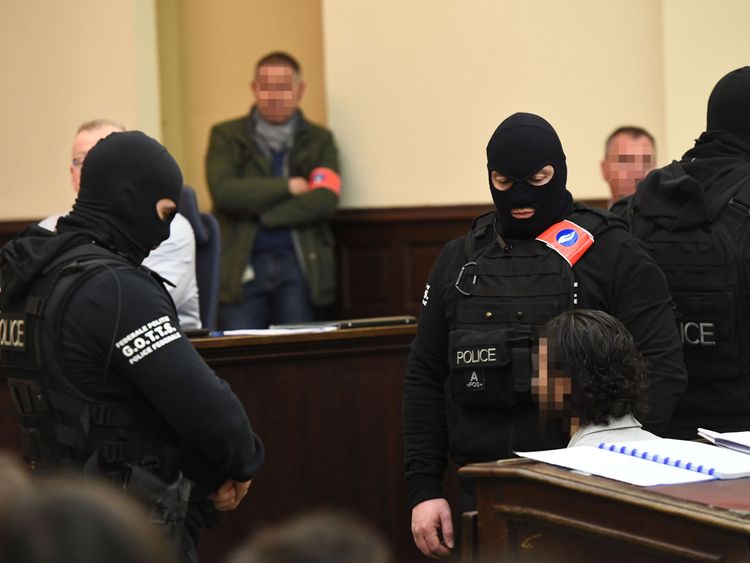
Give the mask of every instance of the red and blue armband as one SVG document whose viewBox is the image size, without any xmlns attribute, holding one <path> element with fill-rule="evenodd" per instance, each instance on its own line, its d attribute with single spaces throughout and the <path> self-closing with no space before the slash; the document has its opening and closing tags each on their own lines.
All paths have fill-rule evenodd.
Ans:
<svg viewBox="0 0 750 563">
<path fill-rule="evenodd" d="M 590 232 L 576 224 L 568 220 L 564 220 L 551 226 L 543 233 L 535 239 L 544 243 L 551 249 L 558 253 L 569 263 L 571 267 L 582 257 L 594 242 L 594 237 Z"/>
<path fill-rule="evenodd" d="M 310 189 L 325 188 L 330 190 L 337 195 L 340 195 L 341 187 L 341 179 L 338 173 L 330 168 L 322 167 L 317 167 L 311 173 L 308 182 Z"/>
</svg>

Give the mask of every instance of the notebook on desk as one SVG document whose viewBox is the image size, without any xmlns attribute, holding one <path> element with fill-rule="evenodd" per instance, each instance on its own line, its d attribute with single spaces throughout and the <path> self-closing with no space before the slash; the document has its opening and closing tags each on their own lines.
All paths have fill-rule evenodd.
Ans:
<svg viewBox="0 0 750 563">
<path fill-rule="evenodd" d="M 268 327 L 271 329 L 297 329 L 319 327 L 332 327 L 340 329 L 350 329 L 374 327 L 392 326 L 416 324 L 417 318 L 413 316 L 402 315 L 404 316 L 391 316 L 336 320 L 291 324 L 275 324 Z"/>
<path fill-rule="evenodd" d="M 520 456 L 641 486 L 684 483 L 716 479 L 734 479 L 750 476 L 750 456 L 716 446 L 689 441 L 669 439 L 659 439 L 616 443 L 601 442 L 597 447 L 585 446 L 534 452 L 515 452 Z"/>
</svg>

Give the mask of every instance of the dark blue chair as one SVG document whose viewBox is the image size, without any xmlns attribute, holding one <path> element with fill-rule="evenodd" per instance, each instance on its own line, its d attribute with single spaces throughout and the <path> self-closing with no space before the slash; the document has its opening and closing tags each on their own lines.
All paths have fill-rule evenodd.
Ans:
<svg viewBox="0 0 750 563">
<path fill-rule="evenodd" d="M 212 214 L 199 211 L 195 190 L 189 186 L 184 186 L 179 200 L 179 211 L 190 223 L 194 232 L 196 244 L 196 277 L 199 293 L 200 317 L 204 329 L 216 329 L 219 299 L 220 233 L 217 219 Z"/>
</svg>

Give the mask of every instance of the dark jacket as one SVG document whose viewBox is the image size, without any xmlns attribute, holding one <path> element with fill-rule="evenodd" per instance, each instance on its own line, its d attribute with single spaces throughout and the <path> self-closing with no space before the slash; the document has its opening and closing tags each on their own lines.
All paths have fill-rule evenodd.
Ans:
<svg viewBox="0 0 750 563">
<path fill-rule="evenodd" d="M 227 478 L 242 481 L 252 478 L 264 460 L 264 446 L 253 432 L 242 405 L 227 383 L 215 375 L 181 331 L 171 298 L 150 271 L 123 258 L 83 278 L 53 319 L 43 314 L 41 355 L 52 390 L 98 403 L 137 405 L 137 411 L 132 413 L 132 425 L 113 432 L 133 434 L 138 441 L 162 443 L 181 452 L 176 467 L 197 483 L 197 493 L 204 498 Z M 0 266 L 3 300 L 22 301 L 49 274 L 44 269 L 64 252 L 80 246 L 95 246 L 90 237 L 77 233 L 57 235 L 34 225 L 7 244 L 0 252 Z M 74 451 L 74 462 L 84 462 L 94 444 L 87 444 L 79 456 Z"/>
<path fill-rule="evenodd" d="M 689 385 L 668 428 L 667 435 L 683 438 L 693 438 L 698 426 L 718 431 L 745 430 L 750 424 L 750 340 L 747 317 L 750 288 L 750 247 L 747 243 L 750 202 L 750 143 L 730 133 L 715 131 L 702 134 L 694 147 L 685 154 L 681 161 L 653 171 L 640 183 L 632 201 L 620 206 L 620 214 L 633 223 L 632 229 L 645 237 L 670 278 L 681 324 L 685 331 L 685 360 L 689 376 Z M 688 325 L 696 325 L 695 321 L 705 321 L 711 332 L 709 346 L 696 339 Z M 706 255 L 702 249 L 707 247 L 708 240 L 727 241 L 730 246 L 720 245 Z M 723 276 L 733 277 L 727 288 L 716 288 Z M 681 277 L 688 277 L 690 283 L 679 287 Z M 703 246 L 691 247 L 698 235 Z M 745 285 L 734 290 L 737 278 Z M 726 266 L 721 263 L 722 258 L 731 260 Z M 724 236 L 719 227 L 728 231 Z"/>
<path fill-rule="evenodd" d="M 272 177 L 270 163 L 257 146 L 250 134 L 249 115 L 240 118 L 218 124 L 212 128 L 206 161 L 207 179 L 214 205 L 214 212 L 220 222 L 222 245 L 220 284 L 220 300 L 224 303 L 236 303 L 242 300 L 242 276 L 249 259 L 259 223 L 269 228 L 288 227 L 292 229 L 298 259 L 309 284 L 313 306 L 331 305 L 335 299 L 335 272 L 333 238 L 328 223 L 335 213 L 338 205 L 338 196 L 328 189 L 316 189 L 299 196 L 293 196 L 288 189 L 288 177 Z M 338 153 L 331 131 L 302 119 L 296 133 L 289 160 L 289 175 L 307 178 L 315 168 L 324 167 L 340 171 Z"/>
<path fill-rule="evenodd" d="M 481 412 L 458 405 L 448 357 L 452 335 L 462 321 L 458 314 L 459 301 L 463 299 L 467 310 L 472 306 L 458 291 L 455 286 L 459 271 L 468 260 L 465 253 L 466 236 L 450 242 L 444 247 L 431 272 L 419 318 L 416 338 L 412 344 L 404 386 L 404 428 L 406 477 L 412 506 L 429 499 L 442 496 L 441 485 L 448 452 L 459 465 L 510 457 L 518 449 L 565 447 L 570 436 L 541 436 L 537 431 L 537 416 L 533 406 L 508 407 L 501 404 Z M 686 376 L 677 329 L 664 276 L 639 243 L 621 224 L 598 235 L 594 243 L 573 268 L 578 286 L 578 307 L 604 310 L 620 319 L 633 335 L 649 365 L 650 415 L 643 421 L 645 426 L 657 431 L 665 426 L 686 384 Z M 523 271 L 523 259 L 511 258 L 508 265 L 518 275 Z"/>
</svg>

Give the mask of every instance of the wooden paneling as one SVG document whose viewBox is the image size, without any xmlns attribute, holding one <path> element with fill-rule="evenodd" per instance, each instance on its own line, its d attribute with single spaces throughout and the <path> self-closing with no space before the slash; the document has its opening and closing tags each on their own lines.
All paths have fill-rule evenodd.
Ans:
<svg viewBox="0 0 750 563">
<path fill-rule="evenodd" d="M 392 548 L 399 563 L 424 563 L 428 560 L 414 547 L 410 530 L 410 511 L 404 482 L 401 425 L 402 380 L 406 367 L 408 349 L 415 332 L 415 325 L 345 330 L 327 333 L 262 337 L 239 337 L 203 338 L 192 340 L 201 355 L 220 377 L 226 380 L 242 402 L 256 431 L 266 447 L 266 460 L 241 506 L 233 512 L 221 513 L 218 526 L 201 532 L 199 551 L 203 562 L 220 562 L 251 533 L 266 524 L 278 522 L 312 509 L 330 508 L 351 511 L 381 531 Z M 0 381 L 0 448 L 20 452 L 20 425 L 6 385 Z M 447 479 L 450 492 L 458 489 L 454 473 Z"/>
<path fill-rule="evenodd" d="M 479 563 L 519 562 L 548 563 L 561 561 L 622 563 L 711 562 L 744 562 L 750 560 L 750 521 L 748 517 L 750 481 L 741 479 L 644 488 L 526 460 L 517 459 L 496 463 L 471 465 L 461 469 L 462 475 L 476 479 L 477 489 Z M 733 491 L 734 503 L 728 506 L 723 503 L 727 487 Z"/>
<path fill-rule="evenodd" d="M 339 211 L 332 224 L 336 240 L 338 254 L 340 298 L 333 314 L 338 318 L 350 318 L 402 314 L 417 315 L 425 284 L 433 264 L 444 244 L 467 233 L 475 217 L 494 208 L 490 205 L 464 205 L 454 206 L 365 209 L 346 209 Z M 603 199 L 585 202 L 600 209 L 607 203 Z"/>
<path fill-rule="evenodd" d="M 451 207 L 396 208 L 390 209 L 350 209 L 340 211 L 333 222 L 338 251 L 340 294 L 337 313 L 338 318 L 349 318 L 404 314 L 417 315 L 426 280 L 439 251 L 446 242 L 467 232 L 474 217 L 492 208 L 485 206 L 457 206 Z"/>
<path fill-rule="evenodd" d="M 410 532 L 410 514 L 403 475 L 403 457 L 401 441 L 401 390 L 408 349 L 415 330 L 413 326 L 350 330 L 334 333 L 258 338 L 231 337 L 195 340 L 195 345 L 212 368 L 228 382 L 243 402 L 255 430 L 265 443 L 267 456 L 265 464 L 254 480 L 250 494 L 236 512 L 221 515 L 220 525 L 202 535 L 200 549 L 203 561 L 219 561 L 238 540 L 263 524 L 279 521 L 307 510 L 326 507 L 350 510 L 373 524 L 386 536 L 401 562 L 424 561 L 413 545 Z"/>
<path fill-rule="evenodd" d="M 493 209 L 491 205 L 461 205 L 453 206 L 352 209 L 341 209 L 332 222 L 337 248 L 339 297 L 335 306 L 325 311 L 327 317 L 341 319 L 363 317 L 401 315 L 417 315 L 425 284 L 433 264 L 444 244 L 467 233 L 476 216 Z M 10 239 L 31 221 L 0 222 L 0 245 Z M 606 203 L 603 199 L 585 202 L 596 207 L 603 207 Z"/>
</svg>

